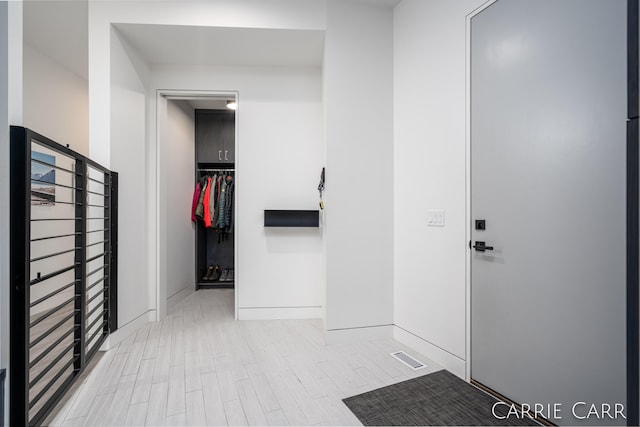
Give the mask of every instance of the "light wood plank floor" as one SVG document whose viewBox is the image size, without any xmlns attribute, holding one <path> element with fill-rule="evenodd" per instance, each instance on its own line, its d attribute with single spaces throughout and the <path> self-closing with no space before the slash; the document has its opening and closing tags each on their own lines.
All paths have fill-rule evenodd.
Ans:
<svg viewBox="0 0 640 427">
<path fill-rule="evenodd" d="M 195 293 L 175 307 L 164 321 L 145 326 L 113 349 L 103 354 L 93 369 L 58 409 L 50 425 L 361 425 L 357 419 L 343 403 L 341 399 L 442 369 L 433 362 L 393 340 L 374 340 L 334 344 L 326 344 L 321 320 L 237 321 L 233 317 L 233 290 L 205 290 Z M 389 355 L 395 350 L 403 350 L 427 364 L 428 368 L 415 372 Z"/>
</svg>

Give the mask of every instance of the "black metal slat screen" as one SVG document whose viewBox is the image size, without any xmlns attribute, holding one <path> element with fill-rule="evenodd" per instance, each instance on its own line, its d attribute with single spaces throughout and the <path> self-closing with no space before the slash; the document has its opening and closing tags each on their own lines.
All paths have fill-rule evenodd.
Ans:
<svg viewBox="0 0 640 427">
<path fill-rule="evenodd" d="M 40 425 L 102 344 L 109 332 L 111 248 L 112 237 L 111 230 L 115 218 L 111 213 L 112 184 L 110 171 L 78 153 L 25 128 L 11 127 L 11 300 L 10 425 Z"/>
</svg>

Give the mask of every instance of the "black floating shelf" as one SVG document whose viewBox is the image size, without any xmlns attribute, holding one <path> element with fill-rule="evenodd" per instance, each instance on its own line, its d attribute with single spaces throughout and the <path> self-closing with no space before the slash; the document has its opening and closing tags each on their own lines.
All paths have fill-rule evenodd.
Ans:
<svg viewBox="0 0 640 427">
<path fill-rule="evenodd" d="M 319 210 L 264 210 L 264 227 L 319 227 Z"/>
</svg>

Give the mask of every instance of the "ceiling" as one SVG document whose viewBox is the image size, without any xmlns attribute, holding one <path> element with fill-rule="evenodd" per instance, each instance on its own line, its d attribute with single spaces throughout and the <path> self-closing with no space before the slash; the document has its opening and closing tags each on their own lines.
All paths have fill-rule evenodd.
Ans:
<svg viewBox="0 0 640 427">
<path fill-rule="evenodd" d="M 377 5 L 394 8 L 397 4 L 399 4 L 401 0 L 356 0 L 365 3 L 375 4 Z"/>
<path fill-rule="evenodd" d="M 114 24 L 118 31 L 143 58 L 151 64 L 177 64 L 235 66 L 294 67 L 318 67 L 322 65 L 324 50 L 324 31 L 310 30 L 289 30 L 187 26 L 131 24 Z"/>
<path fill-rule="evenodd" d="M 235 95 L 211 95 L 201 96 L 190 94 L 186 94 L 184 95 L 174 95 L 166 96 L 167 100 L 170 101 L 184 102 L 194 109 L 220 109 L 227 110 L 227 101 L 235 100 Z"/>
<path fill-rule="evenodd" d="M 23 2 L 23 27 L 24 41 L 34 48 L 83 78 L 88 78 L 88 5 L 87 0 L 49 1 L 28 0 Z"/>
<path fill-rule="evenodd" d="M 313 67 L 322 66 L 324 43 L 324 31 L 260 29 L 130 24 L 116 24 L 117 29 L 150 64 L 182 64 L 205 65 Z M 81 77 L 88 78 L 88 0 L 30 0 L 23 2 L 24 40 L 28 44 Z M 387 7 L 394 7 L 402 0 L 357 0 L 361 2 Z"/>
<path fill-rule="evenodd" d="M 192 108 L 197 109 L 218 109 L 227 110 L 227 100 L 205 99 L 190 99 L 188 102 Z"/>
</svg>

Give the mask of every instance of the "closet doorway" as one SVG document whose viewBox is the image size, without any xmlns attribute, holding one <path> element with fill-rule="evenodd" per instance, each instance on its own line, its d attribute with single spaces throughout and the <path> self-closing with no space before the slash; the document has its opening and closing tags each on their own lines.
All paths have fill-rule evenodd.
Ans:
<svg viewBox="0 0 640 427">
<path fill-rule="evenodd" d="M 238 92 L 232 91 L 186 91 L 164 90 L 157 93 L 157 111 L 155 159 L 156 200 L 157 223 L 156 232 L 156 272 L 158 319 L 163 318 L 173 306 L 197 290 L 217 288 L 233 294 L 234 306 L 229 308 L 237 319 L 238 258 L 237 253 L 238 230 L 236 226 L 237 206 L 237 123 Z"/>
</svg>

